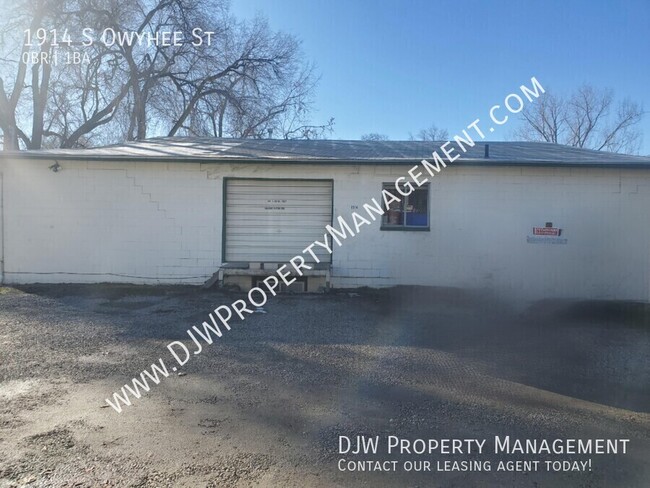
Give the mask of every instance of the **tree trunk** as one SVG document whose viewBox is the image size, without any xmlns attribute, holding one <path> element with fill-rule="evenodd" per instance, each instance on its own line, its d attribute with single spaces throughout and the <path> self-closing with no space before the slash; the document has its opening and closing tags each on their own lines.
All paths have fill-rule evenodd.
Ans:
<svg viewBox="0 0 650 488">
<path fill-rule="evenodd" d="M 41 64 L 37 64 L 32 67 L 32 89 L 33 109 L 31 142 L 29 146 L 30 149 L 42 149 L 44 123 L 44 114 L 47 102 L 47 96 L 49 87 L 49 83 L 51 71 L 51 66 L 48 62 Z M 42 67 L 42 76 L 40 76 L 40 67 Z"/>
</svg>

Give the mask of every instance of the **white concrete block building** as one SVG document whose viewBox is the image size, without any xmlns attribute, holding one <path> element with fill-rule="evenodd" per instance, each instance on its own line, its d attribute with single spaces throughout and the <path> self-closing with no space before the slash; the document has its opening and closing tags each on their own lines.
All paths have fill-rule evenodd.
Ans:
<svg viewBox="0 0 650 488">
<path fill-rule="evenodd" d="M 323 240 L 324 227 L 376 198 L 381 202 L 382 190 L 440 147 L 431 142 L 307 141 L 162 138 L 97 149 L 30 151 L 0 155 L 0 272 L 3 283 L 120 282 L 162 284 L 184 283 L 201 284 L 218 271 L 220 280 L 247 289 L 316 239 Z M 382 218 L 328 253 L 320 250 L 321 262 L 298 283 L 298 288 L 315 291 L 322 287 L 374 287 L 407 284 L 483 289 L 530 299 L 549 297 L 650 300 L 650 158 L 618 155 L 542 143 L 479 142 L 415 192 L 387 210 Z"/>
</svg>

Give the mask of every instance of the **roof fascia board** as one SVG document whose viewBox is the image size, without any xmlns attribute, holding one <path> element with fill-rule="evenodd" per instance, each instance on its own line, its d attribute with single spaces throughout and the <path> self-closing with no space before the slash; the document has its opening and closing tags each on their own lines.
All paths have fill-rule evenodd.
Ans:
<svg viewBox="0 0 650 488">
<path fill-rule="evenodd" d="M 234 164 L 322 165 L 398 165 L 411 166 L 418 165 L 421 160 L 413 159 L 324 159 L 299 159 L 239 158 L 216 158 L 191 156 L 185 157 L 124 155 L 87 155 L 32 153 L 27 151 L 8 154 L 0 152 L 0 160 L 21 159 L 32 160 L 61 161 L 140 162 L 165 163 Z M 640 162 L 564 162 L 548 160 L 523 161 L 517 160 L 481 159 L 457 159 L 452 163 L 445 161 L 449 166 L 468 166 L 477 167 L 500 166 L 535 167 L 573 167 L 643 169 L 650 169 L 650 163 Z"/>
</svg>

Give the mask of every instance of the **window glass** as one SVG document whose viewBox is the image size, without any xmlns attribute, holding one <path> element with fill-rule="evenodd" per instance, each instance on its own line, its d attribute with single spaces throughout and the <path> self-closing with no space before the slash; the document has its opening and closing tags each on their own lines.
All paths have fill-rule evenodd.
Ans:
<svg viewBox="0 0 650 488">
<path fill-rule="evenodd" d="M 417 188 L 408 196 L 402 196 L 397 193 L 393 184 L 385 183 L 382 188 L 389 191 L 396 196 L 402 199 L 400 202 L 391 202 L 382 219 L 382 229 L 402 229 L 406 230 L 413 229 L 424 229 L 429 227 L 428 197 L 429 189 L 428 185 Z M 403 187 L 403 191 L 408 190 Z"/>
</svg>

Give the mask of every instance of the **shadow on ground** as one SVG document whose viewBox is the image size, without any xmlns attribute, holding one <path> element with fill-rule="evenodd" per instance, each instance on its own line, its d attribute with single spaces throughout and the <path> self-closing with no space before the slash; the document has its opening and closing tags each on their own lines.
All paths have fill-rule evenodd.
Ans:
<svg viewBox="0 0 650 488">
<path fill-rule="evenodd" d="M 242 296 L 191 287 L 159 287 L 120 285 L 32 285 L 0 292 L 0 394 L 5 402 L 0 417 L 0 452 L 8 460 L 0 464 L 0 477 L 19 484 L 33 475 L 41 486 L 94 485 L 103 475 L 110 486 L 237 486 L 428 485 L 432 475 L 341 473 L 336 468 L 338 435 L 363 434 L 479 438 L 506 434 L 525 437 L 632 437 L 635 450 L 627 457 L 602 457 L 594 471 L 583 473 L 442 473 L 435 478 L 439 486 L 646 486 L 650 473 L 645 462 L 650 454 L 650 334 L 647 304 L 546 300 L 521 308 L 482 293 L 451 289 L 405 287 L 383 290 L 346 290 L 323 295 L 282 295 L 268 302 L 263 313 L 254 313 L 188 362 L 181 377 L 172 375 L 120 415 L 101 407 L 104 398 L 158 358 L 169 360 L 166 344 L 181 339 L 193 349 L 185 330 L 201 323 L 216 306 L 229 303 Z M 232 465 L 239 476 L 225 468 Z"/>
</svg>

